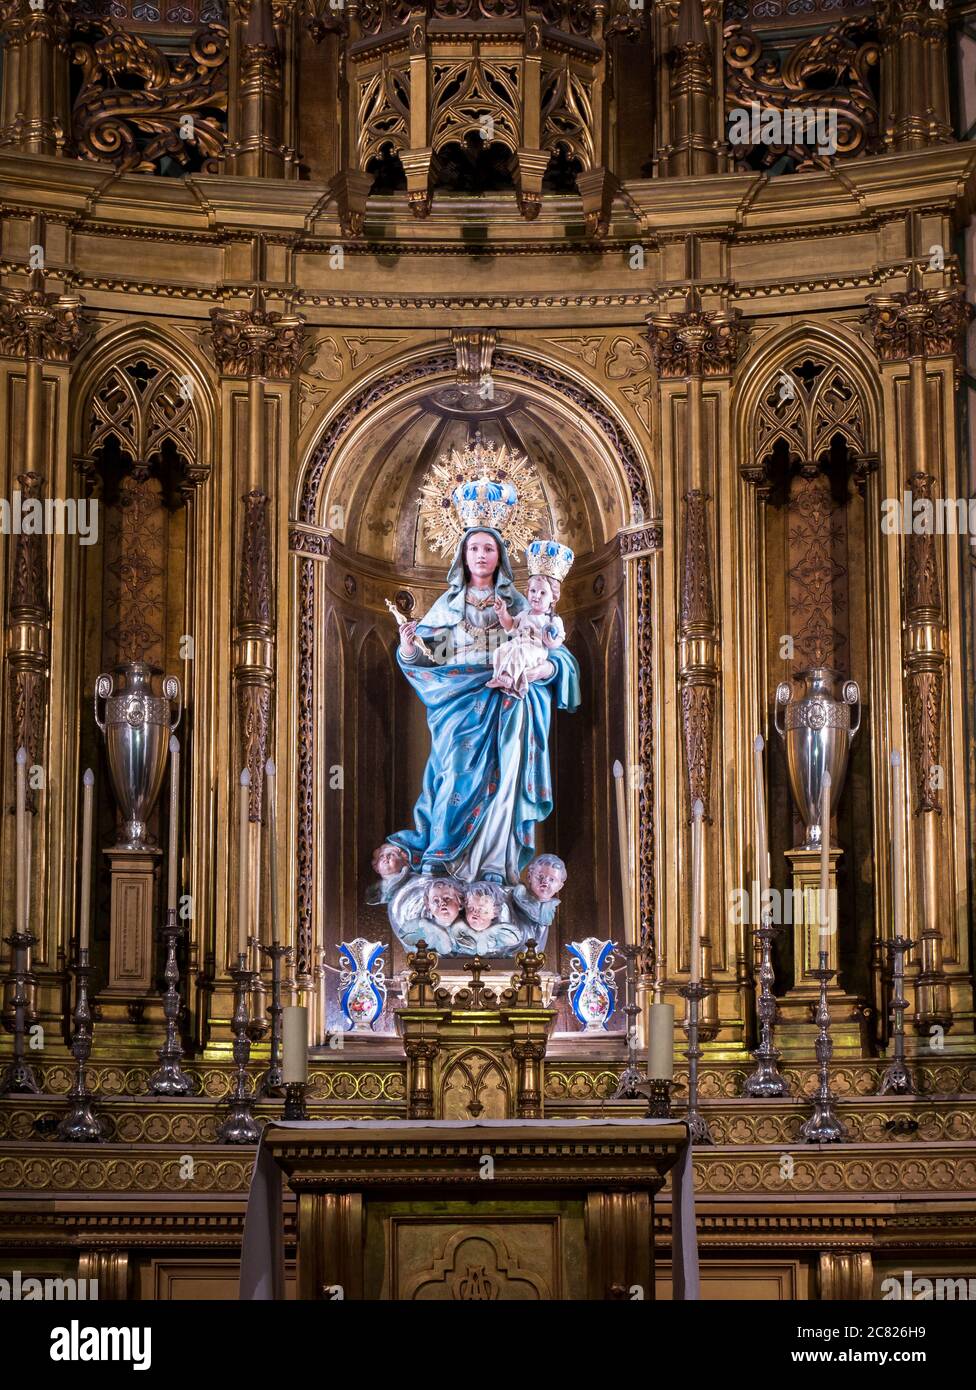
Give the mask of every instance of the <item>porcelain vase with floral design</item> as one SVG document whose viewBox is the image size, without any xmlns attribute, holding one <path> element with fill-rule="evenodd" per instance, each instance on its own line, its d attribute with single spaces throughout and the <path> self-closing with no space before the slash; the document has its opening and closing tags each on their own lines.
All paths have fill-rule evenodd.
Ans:
<svg viewBox="0 0 976 1390">
<path fill-rule="evenodd" d="M 569 986 L 571 1004 L 576 1017 L 587 1033 L 606 1032 L 607 1023 L 615 1008 L 615 994 L 612 969 L 614 942 L 591 937 L 568 945 L 571 961 Z"/>
<path fill-rule="evenodd" d="M 368 941 L 364 938 L 356 938 L 348 943 L 342 943 L 340 947 L 340 1005 L 344 1016 L 349 1023 L 353 1032 L 369 1032 L 383 1009 L 386 997 L 386 986 L 382 956 L 386 948 L 384 943 Z"/>
</svg>

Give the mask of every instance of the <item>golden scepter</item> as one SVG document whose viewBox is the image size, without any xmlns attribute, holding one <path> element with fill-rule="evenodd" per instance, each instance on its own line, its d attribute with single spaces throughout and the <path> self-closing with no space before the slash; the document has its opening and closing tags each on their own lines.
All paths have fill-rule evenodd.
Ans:
<svg viewBox="0 0 976 1390">
<path fill-rule="evenodd" d="M 407 619 L 390 599 L 386 598 L 385 603 L 391 613 L 397 621 L 398 627 L 406 625 Z M 414 643 L 421 653 L 429 659 L 433 661 L 433 654 L 422 638 L 415 634 L 414 637 Z"/>
</svg>

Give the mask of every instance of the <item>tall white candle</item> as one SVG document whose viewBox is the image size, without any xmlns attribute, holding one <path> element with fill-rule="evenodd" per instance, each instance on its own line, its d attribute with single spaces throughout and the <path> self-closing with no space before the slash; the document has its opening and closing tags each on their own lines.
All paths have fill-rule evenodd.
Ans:
<svg viewBox="0 0 976 1390">
<path fill-rule="evenodd" d="M 302 1084 L 307 1082 L 308 1070 L 308 1008 L 297 1004 L 283 1007 L 282 1014 L 282 1035 L 283 1039 L 282 1078 L 285 1084 Z"/>
<path fill-rule="evenodd" d="M 824 772 L 821 799 L 820 906 L 820 951 L 827 950 L 831 927 L 829 892 L 830 812 L 831 806 L 831 777 L 829 772 Z"/>
<path fill-rule="evenodd" d="M 83 801 L 81 863 L 80 913 L 79 922 L 79 950 L 87 950 L 89 946 L 90 919 L 91 871 L 91 855 L 94 773 L 90 768 L 83 773 Z"/>
<path fill-rule="evenodd" d="M 180 745 L 177 737 L 173 735 L 169 740 L 170 758 L 170 787 L 167 910 L 173 913 L 177 911 L 178 884 L 179 838 L 178 830 L 179 796 Z"/>
<path fill-rule="evenodd" d="M 238 911 L 238 951 L 246 956 L 248 948 L 250 841 L 249 821 L 250 779 L 249 771 L 245 767 L 240 775 L 239 834 L 239 888 Z"/>
<path fill-rule="evenodd" d="M 277 837 L 276 816 L 276 768 L 273 760 L 268 758 L 265 769 L 267 806 L 270 911 L 273 944 L 277 946 L 279 942 L 278 893 Z"/>
<path fill-rule="evenodd" d="M 689 977 L 691 983 L 699 983 L 701 974 L 700 942 L 701 936 L 702 886 L 701 880 L 702 866 L 702 825 L 704 810 L 703 803 L 700 799 L 696 799 L 693 806 L 692 827 L 692 869 L 691 902 L 690 960 Z"/>
<path fill-rule="evenodd" d="M 890 757 L 892 776 L 892 885 L 893 907 L 893 935 L 898 938 L 904 935 L 904 918 L 903 914 L 905 869 L 903 835 L 904 793 L 902 771 L 902 757 L 899 750 L 892 750 Z"/>
<path fill-rule="evenodd" d="M 758 910 L 753 917 L 753 921 L 760 922 L 769 910 L 769 868 L 763 764 L 764 738 L 758 734 L 754 741 L 754 771 L 756 806 L 756 835 L 757 879 L 760 896 Z"/>
<path fill-rule="evenodd" d="M 23 745 L 16 753 L 16 821 L 15 825 L 16 881 L 16 917 L 15 924 L 17 932 L 24 933 L 27 929 L 27 874 L 28 870 L 27 847 L 26 776 L 28 753 Z"/>
<path fill-rule="evenodd" d="M 649 1009 L 649 1036 L 648 1077 L 656 1080 L 673 1079 L 674 1071 L 674 1005 L 666 1003 L 653 1003 Z"/>
<path fill-rule="evenodd" d="M 624 940 L 629 942 L 634 940 L 630 927 L 631 896 L 630 853 L 625 781 L 623 766 L 619 760 L 615 760 L 612 768 L 615 786 L 615 790 L 618 842 L 618 856 L 621 884 Z"/>
</svg>

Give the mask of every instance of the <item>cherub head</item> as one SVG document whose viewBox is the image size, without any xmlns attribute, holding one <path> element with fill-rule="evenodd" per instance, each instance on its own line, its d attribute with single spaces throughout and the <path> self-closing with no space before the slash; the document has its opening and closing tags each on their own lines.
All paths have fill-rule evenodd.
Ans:
<svg viewBox="0 0 976 1390">
<path fill-rule="evenodd" d="M 566 881 L 567 873 L 564 861 L 556 855 L 542 854 L 532 861 L 526 871 L 526 884 L 533 897 L 542 902 L 550 901 L 558 894 Z"/>
<path fill-rule="evenodd" d="M 533 575 L 529 580 L 526 593 L 530 611 L 536 615 L 543 615 L 551 612 L 555 602 L 555 597 L 551 580 L 546 575 Z"/>
<path fill-rule="evenodd" d="M 383 879 L 394 876 L 400 872 L 409 862 L 407 853 L 399 846 L 389 842 L 385 842 L 374 851 L 372 857 L 372 868 Z"/>
<path fill-rule="evenodd" d="M 468 925 L 474 931 L 486 931 L 498 917 L 501 901 L 501 895 L 496 885 L 483 881 L 475 881 L 468 886 L 465 897 L 465 914 Z"/>
<path fill-rule="evenodd" d="M 425 914 L 440 926 L 449 927 L 455 922 L 461 913 L 464 901 L 464 887 L 454 879 L 447 877 L 437 877 L 432 879 L 424 895 Z"/>
</svg>

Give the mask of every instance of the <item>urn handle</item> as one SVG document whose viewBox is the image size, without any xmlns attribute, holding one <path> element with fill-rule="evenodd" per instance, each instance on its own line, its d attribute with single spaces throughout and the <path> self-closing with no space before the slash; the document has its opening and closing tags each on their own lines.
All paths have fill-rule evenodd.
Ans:
<svg viewBox="0 0 976 1390">
<path fill-rule="evenodd" d="M 175 676 L 167 676 L 162 683 L 163 696 L 171 703 L 176 702 L 176 713 L 170 724 L 170 732 L 174 733 L 180 722 L 182 714 L 182 689 L 180 679 Z"/>
<path fill-rule="evenodd" d="M 843 698 L 848 705 L 857 705 L 857 713 L 856 722 L 851 725 L 850 732 L 851 739 L 857 733 L 860 727 L 862 712 L 862 707 L 859 687 L 856 681 L 852 679 L 844 683 Z"/>
<path fill-rule="evenodd" d="M 112 696 L 114 683 L 112 675 L 103 673 L 96 680 L 94 690 L 94 713 L 96 723 L 100 731 L 104 734 L 106 726 L 104 718 L 100 716 L 100 701 L 106 701 Z"/>
<path fill-rule="evenodd" d="M 785 726 L 781 726 L 780 719 L 780 713 L 790 701 L 792 694 L 792 685 L 788 682 L 781 682 L 777 687 L 775 696 L 774 719 L 774 726 L 778 734 L 785 739 Z"/>
</svg>

